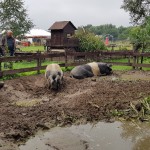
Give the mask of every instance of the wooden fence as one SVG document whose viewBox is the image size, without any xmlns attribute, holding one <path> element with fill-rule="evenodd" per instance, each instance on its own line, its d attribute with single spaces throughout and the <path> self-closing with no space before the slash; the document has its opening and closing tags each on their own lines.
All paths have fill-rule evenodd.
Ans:
<svg viewBox="0 0 150 150">
<path fill-rule="evenodd" d="M 14 57 L 0 57 L 0 77 L 7 75 L 10 75 L 18 73 L 34 71 L 37 71 L 37 73 L 40 73 L 40 70 L 44 70 L 46 67 L 47 66 L 42 66 L 42 64 L 43 59 L 51 58 L 50 59 L 62 57 L 64 59 L 61 62 L 60 66 L 63 67 L 74 66 L 82 64 L 85 64 L 86 62 L 99 61 L 103 61 L 107 62 L 107 60 L 112 60 L 113 57 L 126 58 L 127 58 L 127 62 L 113 62 L 109 61 L 108 63 L 113 65 L 126 66 L 131 66 L 135 68 L 142 67 L 150 68 L 150 64 L 142 64 L 138 62 L 138 58 L 143 57 L 150 57 L 150 53 L 135 53 L 132 51 L 106 51 L 88 52 L 71 52 L 67 51 L 64 53 L 39 53 L 41 52 L 33 53 L 16 53 L 16 56 Z M 4 62 L 8 62 L 27 61 L 33 61 L 31 60 L 36 60 L 37 63 L 36 67 L 26 68 L 17 69 L 5 70 L 2 69 L 2 65 Z"/>
</svg>

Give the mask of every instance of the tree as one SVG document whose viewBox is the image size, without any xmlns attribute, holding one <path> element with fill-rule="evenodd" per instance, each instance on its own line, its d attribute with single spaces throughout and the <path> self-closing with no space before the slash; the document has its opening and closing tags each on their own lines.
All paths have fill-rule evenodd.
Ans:
<svg viewBox="0 0 150 150">
<path fill-rule="evenodd" d="M 134 44 L 134 51 L 136 52 L 140 50 L 142 50 L 142 52 L 147 51 L 149 51 L 148 47 L 149 49 L 150 35 L 150 19 L 148 18 L 143 25 L 134 27 L 131 28 L 130 33 L 130 39 Z M 138 62 L 139 60 L 135 55 L 134 59 L 135 63 L 136 61 Z M 141 60 L 141 64 L 142 64 L 144 59 L 142 55 Z"/>
<path fill-rule="evenodd" d="M 129 36 L 130 34 L 130 38 L 131 42 L 135 43 L 135 45 L 139 45 L 139 48 L 141 44 L 143 49 L 143 50 L 147 50 L 148 46 L 149 46 L 150 38 L 150 19 L 147 19 L 143 25 L 134 27 L 131 28 L 130 32 Z"/>
<path fill-rule="evenodd" d="M 100 37 L 95 35 L 95 34 L 88 31 L 82 28 L 78 29 L 78 30 L 75 35 L 75 37 L 79 39 L 80 45 L 79 44 L 80 51 L 92 51 L 99 50 L 103 50 L 107 49 L 105 46 L 104 42 L 102 41 Z"/>
<path fill-rule="evenodd" d="M 17 36 L 25 34 L 27 32 L 34 26 L 32 22 L 28 16 L 27 11 L 24 7 L 24 2 L 21 0 L 1 0 L 0 3 L 0 27 L 3 31 L 3 29 L 9 30 L 9 29 L 13 31 L 14 32 L 14 36 Z"/>
<path fill-rule="evenodd" d="M 129 28 L 131 27 L 126 27 L 120 26 L 122 27 L 116 27 L 115 25 L 109 24 L 104 24 L 106 25 L 94 26 L 90 25 L 84 26 L 84 29 L 97 35 L 99 35 L 103 37 L 105 39 L 106 36 L 110 35 L 110 40 L 114 41 L 115 40 L 124 40 L 128 39 L 129 35 Z M 113 36 L 113 40 L 112 38 Z"/>
<path fill-rule="evenodd" d="M 144 23 L 146 18 L 150 16 L 150 0 L 124 0 L 124 5 L 123 3 L 122 8 L 126 10 L 126 11 L 130 13 L 131 19 L 133 23 L 137 24 L 141 23 L 139 24 L 143 23 L 142 24 Z"/>
</svg>

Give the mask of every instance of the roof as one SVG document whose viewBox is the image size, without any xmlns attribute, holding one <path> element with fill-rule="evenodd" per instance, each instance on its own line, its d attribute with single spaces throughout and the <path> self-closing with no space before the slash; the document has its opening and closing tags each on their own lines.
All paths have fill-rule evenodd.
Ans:
<svg viewBox="0 0 150 150">
<path fill-rule="evenodd" d="M 77 28 L 73 25 L 74 24 L 70 21 L 59 21 L 61 22 L 56 22 L 48 29 L 51 30 L 63 30 L 66 26 L 66 25 L 70 23 L 76 31 Z"/>
<path fill-rule="evenodd" d="M 51 33 L 41 29 L 32 29 L 26 34 L 24 35 L 27 37 L 50 37 L 51 34 L 49 34 Z"/>
</svg>

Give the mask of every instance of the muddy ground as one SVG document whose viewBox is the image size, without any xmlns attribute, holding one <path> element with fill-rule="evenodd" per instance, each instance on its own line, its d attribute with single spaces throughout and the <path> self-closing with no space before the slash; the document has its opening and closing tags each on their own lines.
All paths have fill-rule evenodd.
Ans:
<svg viewBox="0 0 150 150">
<path fill-rule="evenodd" d="M 112 117 L 110 111 L 116 109 L 121 110 L 130 108 L 129 107 L 130 102 L 140 100 L 150 95 L 150 72 L 136 71 L 126 71 L 128 72 L 115 71 L 113 75 L 105 77 L 97 77 L 80 80 L 72 79 L 69 77 L 69 73 L 65 73 L 64 82 L 64 86 L 61 91 L 55 92 L 48 90 L 45 86 L 45 82 L 44 75 L 38 75 L 27 77 L 23 77 L 16 79 L 10 80 L 5 82 L 5 86 L 0 91 L 0 150 L 5 149 L 6 145 L 11 147 L 13 150 L 11 143 L 18 143 L 25 140 L 29 137 L 34 135 L 37 130 L 42 129 L 47 129 L 53 126 L 58 125 L 65 125 L 82 122 L 83 123 L 102 120 L 110 120 Z M 17 149 L 16 147 L 13 149 Z"/>
</svg>

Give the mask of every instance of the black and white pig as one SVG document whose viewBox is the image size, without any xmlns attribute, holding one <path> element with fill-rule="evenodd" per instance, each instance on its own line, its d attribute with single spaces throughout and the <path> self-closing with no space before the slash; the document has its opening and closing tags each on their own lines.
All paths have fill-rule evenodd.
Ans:
<svg viewBox="0 0 150 150">
<path fill-rule="evenodd" d="M 61 68 L 58 64 L 49 64 L 46 68 L 45 77 L 47 81 L 48 87 L 50 89 L 55 90 L 59 90 L 61 87 L 63 80 L 63 72 Z"/>
<path fill-rule="evenodd" d="M 74 68 L 71 72 L 70 76 L 77 79 L 82 79 L 90 77 L 104 75 L 108 75 L 112 74 L 112 70 L 111 65 L 104 63 L 97 62 L 94 62 L 90 63 L 78 66 Z"/>
</svg>

